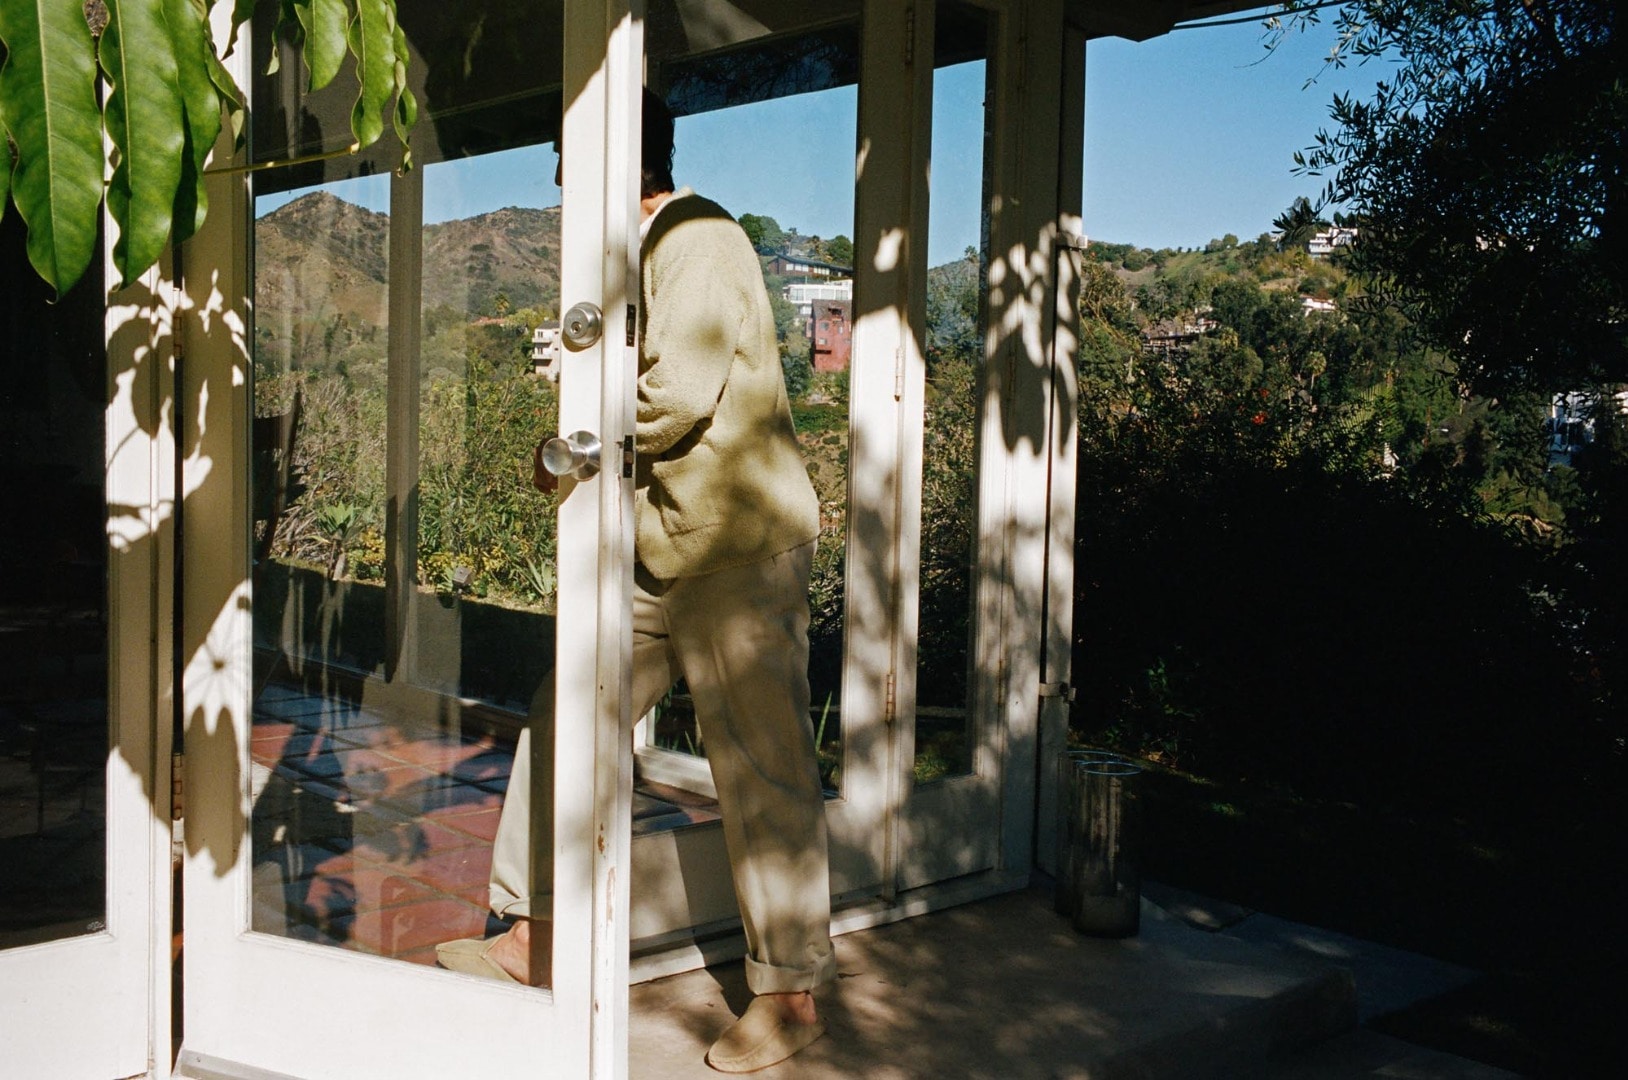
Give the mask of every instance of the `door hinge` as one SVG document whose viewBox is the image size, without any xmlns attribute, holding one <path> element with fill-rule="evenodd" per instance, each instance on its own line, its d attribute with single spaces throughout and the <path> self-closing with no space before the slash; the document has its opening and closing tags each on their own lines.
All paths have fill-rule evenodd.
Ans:
<svg viewBox="0 0 1628 1080">
<path fill-rule="evenodd" d="M 913 64 L 915 48 L 916 12 L 914 4 L 906 8 L 905 17 L 905 37 L 904 62 L 907 66 Z"/>
<path fill-rule="evenodd" d="M 1073 687 L 1066 681 L 1043 683 L 1039 684 L 1039 695 L 1041 699 L 1052 698 L 1062 698 L 1068 702 L 1073 702 L 1077 696 L 1077 689 Z"/>
<path fill-rule="evenodd" d="M 896 402 L 902 400 L 904 389 L 904 352 L 902 346 L 895 349 L 895 369 L 894 398 Z"/>
<path fill-rule="evenodd" d="M 897 704 L 896 689 L 897 683 L 896 672 L 890 671 L 887 675 L 886 682 L 884 710 L 884 721 L 890 725 L 896 721 Z"/>
<path fill-rule="evenodd" d="M 622 442 L 622 478 L 630 479 L 634 476 L 635 456 L 634 435 L 624 435 Z"/>
<path fill-rule="evenodd" d="M 171 755 L 171 776 L 170 780 L 171 792 L 171 819 L 178 821 L 184 817 L 184 753 L 176 752 Z"/>
<path fill-rule="evenodd" d="M 627 347 L 633 347 L 636 343 L 636 332 L 637 312 L 636 305 L 628 304 L 626 310 L 626 323 L 625 342 Z"/>
<path fill-rule="evenodd" d="M 171 868 L 179 868 L 185 857 L 184 814 L 184 753 L 176 752 L 171 754 L 171 775 L 170 779 L 171 793 Z"/>
</svg>

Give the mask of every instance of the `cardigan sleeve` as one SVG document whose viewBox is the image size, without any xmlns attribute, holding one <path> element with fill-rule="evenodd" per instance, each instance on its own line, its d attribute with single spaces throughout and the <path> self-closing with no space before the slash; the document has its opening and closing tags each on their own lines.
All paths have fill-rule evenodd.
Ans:
<svg viewBox="0 0 1628 1080">
<path fill-rule="evenodd" d="M 715 259 L 690 254 L 660 266 L 651 281 L 640 374 L 637 382 L 636 447 L 641 454 L 662 454 L 713 415 L 734 360 L 747 307 L 739 290 Z"/>
</svg>

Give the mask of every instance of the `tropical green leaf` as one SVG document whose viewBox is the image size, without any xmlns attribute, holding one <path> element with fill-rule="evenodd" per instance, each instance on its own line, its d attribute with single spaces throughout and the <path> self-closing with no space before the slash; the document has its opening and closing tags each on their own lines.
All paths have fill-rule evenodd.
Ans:
<svg viewBox="0 0 1628 1080">
<path fill-rule="evenodd" d="M 110 88 L 104 114 L 107 133 L 117 153 L 107 197 L 108 211 L 120 230 L 112 256 L 124 285 L 128 285 L 158 260 L 170 235 L 186 140 L 183 103 L 179 87 L 176 58 L 163 14 L 163 0 L 107 0 L 109 19 L 97 52 Z"/>
<path fill-rule="evenodd" d="M 269 59 L 266 74 L 273 75 L 279 71 L 281 55 L 278 40 L 286 28 L 296 46 L 303 46 L 304 31 L 296 12 L 296 4 L 304 0 L 279 0 L 279 14 L 271 35 Z"/>
<path fill-rule="evenodd" d="M 356 16 L 350 25 L 349 47 L 356 60 L 359 93 L 351 114 L 351 127 L 358 146 L 369 146 L 383 133 L 385 109 L 396 86 L 395 29 L 396 25 L 394 7 L 390 0 L 356 0 Z"/>
<path fill-rule="evenodd" d="M 346 0 L 295 0 L 295 9 L 303 34 L 304 46 L 302 52 L 309 74 L 309 89 L 315 91 L 328 85 L 339 71 L 347 48 L 347 28 L 349 13 Z"/>
<path fill-rule="evenodd" d="M 214 58 L 206 21 L 207 13 L 204 0 L 165 0 L 164 12 L 176 58 L 178 83 L 185 111 L 185 151 L 182 158 L 182 170 L 174 208 L 174 239 L 179 242 L 191 237 L 202 225 L 208 208 L 202 170 L 221 128 L 221 98 L 213 82 L 209 62 Z"/>
<path fill-rule="evenodd" d="M 0 34 L 9 55 L 0 73 L 0 112 L 19 156 L 10 182 L 11 196 L 28 230 L 27 251 L 35 271 L 60 294 L 77 282 L 94 254 L 104 165 L 100 116 L 95 93 L 95 48 L 81 5 L 57 0 L 0 0 Z"/>
<path fill-rule="evenodd" d="M 231 20 L 231 28 L 224 56 L 230 56 L 235 49 L 240 29 L 252 17 L 253 9 L 258 0 L 233 0 L 233 12 Z M 207 0 L 208 7 L 211 11 L 219 0 Z"/>
<path fill-rule="evenodd" d="M 214 54 L 212 49 L 207 49 L 205 59 L 211 82 L 226 112 L 231 128 L 234 142 L 241 141 L 246 113 L 246 104 L 243 93 L 230 73 Z"/>
<path fill-rule="evenodd" d="M 397 97 L 393 117 L 394 130 L 403 150 L 401 170 L 411 169 L 413 165 L 410 144 L 411 130 L 417 121 L 417 102 L 407 84 L 407 70 L 409 51 L 405 33 L 398 21 L 393 34 L 395 56 L 394 81 Z"/>
</svg>

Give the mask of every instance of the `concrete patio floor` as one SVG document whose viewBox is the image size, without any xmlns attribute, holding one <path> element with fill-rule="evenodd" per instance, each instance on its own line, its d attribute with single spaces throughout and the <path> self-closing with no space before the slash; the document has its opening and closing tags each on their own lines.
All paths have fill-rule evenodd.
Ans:
<svg viewBox="0 0 1628 1080">
<path fill-rule="evenodd" d="M 1077 1078 L 1081 1080 L 1201 1080 L 1215 1076 L 1297 1080 L 1394 1077 L 1412 1080 L 1498 1080 L 1511 1074 L 1356 1029 L 1358 1018 L 1442 993 L 1473 972 L 1220 905 L 1188 902 L 1167 889 L 1160 897 L 1177 915 L 1144 899 L 1142 933 L 1132 940 L 1106 941 L 1079 936 L 1051 910 L 1048 892 L 1031 889 L 848 935 L 838 939 L 839 980 L 818 998 L 830 1033 L 795 1058 L 756 1075 L 766 1078 L 901 1080 L 905 1078 Z M 750 999 L 739 962 L 634 986 L 631 995 L 630 1074 L 634 1080 L 715 1080 L 702 1058 L 708 1046 Z M 1361 997 L 1365 980 L 1378 992 Z"/>
</svg>

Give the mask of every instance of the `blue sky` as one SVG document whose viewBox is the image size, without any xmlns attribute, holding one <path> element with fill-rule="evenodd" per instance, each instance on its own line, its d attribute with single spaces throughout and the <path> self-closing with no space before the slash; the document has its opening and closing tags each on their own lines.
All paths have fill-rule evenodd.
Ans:
<svg viewBox="0 0 1628 1080">
<path fill-rule="evenodd" d="M 1293 153 L 1312 144 L 1317 130 L 1328 125 L 1328 107 L 1336 90 L 1366 97 L 1384 70 L 1376 63 L 1322 74 L 1322 60 L 1334 38 L 1328 26 L 1286 39 L 1273 55 L 1266 54 L 1259 22 L 1181 30 L 1141 43 L 1105 38 L 1088 44 L 1084 184 L 1085 229 L 1091 238 L 1150 247 L 1198 247 L 1229 232 L 1248 240 L 1270 229 L 1272 219 L 1300 195 L 1316 197 L 1324 181 L 1291 174 Z"/>
<path fill-rule="evenodd" d="M 1267 56 L 1259 22 L 1176 31 L 1144 43 L 1104 38 L 1088 45 L 1083 206 L 1086 234 L 1095 239 L 1153 247 L 1198 247 L 1229 232 L 1248 240 L 1270 229 L 1272 219 L 1298 195 L 1316 196 L 1322 181 L 1292 175 L 1292 153 L 1309 145 L 1326 118 L 1335 90 L 1367 91 L 1381 72 L 1376 65 L 1323 74 L 1315 86 L 1303 88 L 1317 74 L 1332 35 L 1327 29 L 1289 39 Z M 854 235 L 852 169 L 857 99 L 855 88 L 847 87 L 678 120 L 675 177 L 737 213 L 758 212 L 808 236 Z M 984 65 L 975 62 L 936 73 L 929 259 L 936 266 L 978 242 L 981 179 L 978 146 Z M 557 206 L 552 149 L 545 146 L 430 166 L 425 171 L 425 221 L 432 223 L 509 206 Z M 381 177 L 334 186 L 335 193 L 378 210 L 388 209 L 387 185 Z M 268 212 L 297 192 L 260 200 L 258 212 Z"/>
</svg>

